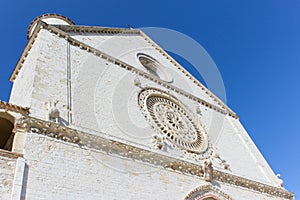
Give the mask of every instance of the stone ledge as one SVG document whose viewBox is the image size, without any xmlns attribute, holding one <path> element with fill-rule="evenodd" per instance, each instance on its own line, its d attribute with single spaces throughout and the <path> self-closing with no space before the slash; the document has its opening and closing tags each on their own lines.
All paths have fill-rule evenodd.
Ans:
<svg viewBox="0 0 300 200">
<path fill-rule="evenodd" d="M 6 157 L 16 159 L 20 157 L 23 157 L 23 154 L 18 153 L 5 150 L 1 149 L 0 150 L 0 157 Z"/>
<path fill-rule="evenodd" d="M 165 153 L 156 151 L 146 147 L 138 146 L 129 142 L 121 141 L 116 138 L 113 138 L 104 134 L 100 136 L 93 135 L 63 126 L 61 126 L 53 122 L 50 122 L 26 116 L 19 120 L 18 125 L 25 127 L 24 131 L 27 132 L 43 135 L 70 143 L 77 144 L 79 148 L 94 149 L 107 153 L 106 154 L 115 155 L 156 166 L 169 170 L 184 174 L 196 176 L 204 180 L 205 178 L 205 170 L 202 165 L 171 157 Z M 293 199 L 294 194 L 282 188 L 272 186 L 235 175 L 214 169 L 212 169 L 212 180 L 218 181 L 250 190 L 286 199 Z"/>
<path fill-rule="evenodd" d="M 238 186 L 244 188 L 245 188 L 256 191 L 257 192 L 263 193 L 282 198 L 289 199 L 293 199 L 294 195 L 293 193 L 289 192 L 285 189 L 272 186 L 262 183 L 252 180 L 248 179 L 224 172 L 214 170 L 213 175 L 214 179 L 218 181 L 232 185 Z"/>
</svg>

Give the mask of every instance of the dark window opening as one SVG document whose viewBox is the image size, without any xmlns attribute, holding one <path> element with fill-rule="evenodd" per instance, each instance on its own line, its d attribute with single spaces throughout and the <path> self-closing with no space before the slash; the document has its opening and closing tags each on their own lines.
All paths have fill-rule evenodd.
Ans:
<svg viewBox="0 0 300 200">
<path fill-rule="evenodd" d="M 0 118 L 0 149 L 2 149 L 10 151 L 12 150 L 13 139 L 14 135 L 13 132 L 14 124 L 7 119 L 3 118 Z"/>
</svg>

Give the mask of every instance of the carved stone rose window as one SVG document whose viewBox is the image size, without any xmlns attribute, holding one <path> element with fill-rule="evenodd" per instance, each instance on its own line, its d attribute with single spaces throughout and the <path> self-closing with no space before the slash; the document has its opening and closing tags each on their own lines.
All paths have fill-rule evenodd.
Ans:
<svg viewBox="0 0 300 200">
<path fill-rule="evenodd" d="M 138 98 L 140 108 L 145 117 L 156 131 L 165 136 L 168 141 L 174 144 L 178 147 L 187 150 L 191 152 L 201 153 L 207 150 L 208 147 L 207 134 L 206 132 L 197 119 L 194 118 L 192 113 L 186 108 L 185 108 L 181 102 L 171 95 L 160 90 L 152 88 L 148 88 L 141 91 Z"/>
</svg>

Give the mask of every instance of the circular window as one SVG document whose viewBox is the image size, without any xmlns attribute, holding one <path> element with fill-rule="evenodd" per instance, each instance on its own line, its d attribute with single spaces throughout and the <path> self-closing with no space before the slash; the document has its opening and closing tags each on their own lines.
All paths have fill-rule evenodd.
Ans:
<svg viewBox="0 0 300 200">
<path fill-rule="evenodd" d="M 137 56 L 140 62 L 145 69 L 151 74 L 157 77 L 166 82 L 172 82 L 173 80 L 172 76 L 169 73 L 163 65 L 156 60 L 150 56 L 142 53 L 138 53 Z"/>
<path fill-rule="evenodd" d="M 207 150 L 208 146 L 207 134 L 203 127 L 200 124 L 186 108 L 174 97 L 169 94 L 157 89 L 152 88 L 148 88 L 143 90 L 139 95 L 139 105 L 141 110 L 145 116 L 150 122 L 153 127 L 162 134 L 165 135 L 168 140 L 174 144 L 179 147 L 187 150 L 193 152 L 201 153 Z"/>
</svg>

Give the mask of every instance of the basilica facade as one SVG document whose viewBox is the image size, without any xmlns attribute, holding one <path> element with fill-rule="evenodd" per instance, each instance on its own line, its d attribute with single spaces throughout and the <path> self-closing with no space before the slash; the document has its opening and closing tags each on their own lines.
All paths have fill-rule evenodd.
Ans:
<svg viewBox="0 0 300 200">
<path fill-rule="evenodd" d="M 117 28 L 75 25 L 72 20 L 58 14 L 47 14 L 36 18 L 28 28 L 28 42 L 11 76 L 13 86 L 9 102 L 0 101 L 0 167 L 0 191 L 1 199 L 171 199 L 200 200 L 257 199 L 293 199 L 295 195 L 283 188 L 283 182 L 272 170 L 239 121 L 239 116 L 179 64 L 141 30 L 129 28 Z"/>
</svg>

